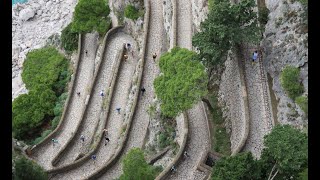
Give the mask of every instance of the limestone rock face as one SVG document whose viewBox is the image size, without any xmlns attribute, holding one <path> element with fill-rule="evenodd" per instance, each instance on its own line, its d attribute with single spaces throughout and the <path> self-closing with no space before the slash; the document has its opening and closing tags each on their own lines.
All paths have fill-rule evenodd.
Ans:
<svg viewBox="0 0 320 180">
<path fill-rule="evenodd" d="M 208 0 L 191 0 L 192 2 L 192 11 L 193 21 L 192 19 L 193 25 L 193 32 L 199 32 L 200 30 L 200 26 L 201 22 L 202 22 L 207 18 L 208 10 Z"/>
<path fill-rule="evenodd" d="M 19 19 L 25 21 L 26 21 L 34 17 L 35 13 L 33 9 L 31 8 L 28 8 L 21 10 L 19 15 Z"/>
</svg>

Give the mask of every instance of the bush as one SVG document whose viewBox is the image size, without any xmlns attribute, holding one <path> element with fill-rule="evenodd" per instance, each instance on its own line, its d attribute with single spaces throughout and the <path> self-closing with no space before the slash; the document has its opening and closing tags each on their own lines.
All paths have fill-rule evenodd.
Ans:
<svg viewBox="0 0 320 180">
<path fill-rule="evenodd" d="M 14 179 L 19 180 L 47 180 L 48 178 L 47 173 L 38 165 L 34 162 L 29 160 L 24 157 L 22 157 L 15 162 L 15 172 Z"/>
<path fill-rule="evenodd" d="M 72 23 L 69 24 L 69 25 L 65 27 L 62 31 L 61 38 L 61 47 L 68 52 L 73 52 L 71 51 L 77 50 L 78 46 L 78 33 L 72 31 Z"/>
<path fill-rule="evenodd" d="M 307 116 L 308 114 L 308 98 L 305 96 L 300 96 L 296 98 L 295 101 L 300 107 L 304 112 Z"/>
<path fill-rule="evenodd" d="M 61 116 L 56 116 L 51 122 L 51 129 L 55 129 L 59 123 Z"/>
<path fill-rule="evenodd" d="M 142 17 L 144 12 L 142 11 L 138 12 L 140 11 L 134 7 L 136 6 L 134 6 L 130 4 L 126 6 L 124 12 L 124 16 L 128 18 L 133 20 L 137 20 L 141 15 Z"/>
<path fill-rule="evenodd" d="M 46 130 L 42 132 L 40 137 L 36 138 L 32 143 L 33 145 L 36 144 L 40 143 L 43 139 L 49 135 L 52 131 L 51 129 L 47 130 Z"/>
<path fill-rule="evenodd" d="M 267 7 L 261 7 L 263 8 L 259 8 L 258 15 L 258 21 L 259 21 L 261 25 L 263 25 L 267 24 L 268 20 L 269 20 L 268 16 L 270 11 L 269 10 Z"/>
<path fill-rule="evenodd" d="M 299 76 L 300 72 L 299 69 L 292 66 L 286 66 L 283 70 L 281 74 L 280 79 L 281 84 L 284 89 L 288 94 L 289 97 L 294 100 L 296 97 L 300 96 L 303 92 L 303 87 L 299 81 Z"/>
</svg>

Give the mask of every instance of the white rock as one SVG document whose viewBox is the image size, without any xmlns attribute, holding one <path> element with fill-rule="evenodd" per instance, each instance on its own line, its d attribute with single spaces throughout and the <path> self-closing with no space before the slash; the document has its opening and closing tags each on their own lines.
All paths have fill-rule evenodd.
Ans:
<svg viewBox="0 0 320 180">
<path fill-rule="evenodd" d="M 21 10 L 19 15 L 19 19 L 25 21 L 29 20 L 30 18 L 34 17 L 35 13 L 33 9 L 29 8 L 27 8 L 22 10 Z"/>
</svg>

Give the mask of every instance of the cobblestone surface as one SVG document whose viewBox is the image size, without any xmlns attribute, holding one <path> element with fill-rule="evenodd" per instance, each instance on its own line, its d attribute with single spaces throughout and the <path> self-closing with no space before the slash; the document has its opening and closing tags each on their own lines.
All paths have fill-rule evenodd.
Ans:
<svg viewBox="0 0 320 180">
<path fill-rule="evenodd" d="M 90 83 L 92 79 L 93 74 L 95 53 L 91 52 L 96 52 L 97 44 L 97 39 L 94 34 L 87 34 L 84 39 L 82 43 L 83 48 L 81 54 L 79 62 L 80 63 L 79 68 L 78 75 L 78 79 L 74 83 L 75 88 L 75 92 L 71 98 L 69 104 L 68 112 L 66 113 L 64 121 L 65 121 L 62 128 L 53 138 L 58 140 L 58 144 L 54 146 L 52 145 L 51 141 L 43 146 L 42 148 L 35 152 L 32 156 L 44 169 L 48 170 L 52 168 L 51 161 L 70 138 L 72 133 L 74 133 L 76 125 L 80 122 L 80 116 L 84 106 L 85 100 L 85 94 L 87 93 L 86 88 Z M 88 51 L 88 56 L 86 56 L 84 52 L 86 48 Z M 80 92 L 82 94 L 79 98 L 76 92 Z"/>
<path fill-rule="evenodd" d="M 83 179 L 87 177 L 103 165 L 109 160 L 111 155 L 117 147 L 119 143 L 119 138 L 121 133 L 122 123 L 125 115 L 124 115 L 123 111 L 125 108 L 126 104 L 133 73 L 138 59 L 133 59 L 130 55 L 130 58 L 125 62 L 123 62 L 119 70 L 118 78 L 116 83 L 110 111 L 109 116 L 107 119 L 107 123 L 108 137 L 110 141 L 106 146 L 104 145 L 105 141 L 103 140 L 100 144 L 96 153 L 97 160 L 94 163 L 91 159 L 79 167 L 73 170 L 57 175 L 52 179 Z M 136 45 L 133 38 L 123 33 L 119 33 L 108 43 L 106 56 L 108 59 L 105 61 L 110 61 L 109 59 L 114 58 L 117 53 L 122 47 L 124 42 L 130 42 L 133 46 L 133 50 L 136 51 Z M 91 132 L 92 135 L 93 130 L 90 126 L 95 126 L 95 124 L 88 122 L 85 132 L 87 133 Z M 119 115 L 116 110 L 119 106 L 121 109 Z M 99 93 L 96 94 L 99 98 Z M 86 129 L 91 129 L 91 131 Z"/>
<path fill-rule="evenodd" d="M 147 56 L 145 60 L 144 72 L 142 78 L 141 87 L 145 87 L 146 91 L 143 97 L 140 95 L 137 105 L 135 114 L 132 121 L 132 125 L 131 130 L 129 134 L 128 140 L 123 152 L 122 157 L 132 148 L 137 147 L 141 148 L 143 144 L 144 137 L 145 137 L 149 122 L 149 116 L 147 110 L 152 101 L 155 96 L 153 86 L 153 81 L 158 75 L 160 71 L 158 65 L 152 60 L 152 55 L 155 51 L 158 55 L 156 62 L 159 60 L 160 55 L 162 51 L 162 41 L 164 30 L 163 32 L 162 5 L 162 1 L 150 1 L 151 10 L 150 8 L 150 18 L 148 40 L 147 44 L 146 51 Z M 122 168 L 121 163 L 119 160 L 115 165 L 110 168 L 100 179 L 111 179 L 118 178 L 122 173 Z"/>
<path fill-rule="evenodd" d="M 251 52 L 247 51 L 244 57 L 246 57 L 245 64 L 245 77 L 247 90 L 248 94 L 249 112 L 250 121 L 249 130 L 249 134 L 245 145 L 243 151 L 251 151 L 255 157 L 259 158 L 264 147 L 263 142 L 263 137 L 270 132 L 272 128 L 268 123 L 272 120 L 269 118 L 267 118 L 267 113 L 271 112 L 266 112 L 266 108 L 264 102 L 264 96 L 263 90 L 262 83 L 264 83 L 261 78 L 259 64 L 261 62 L 255 63 L 253 66 L 251 63 Z"/>
<path fill-rule="evenodd" d="M 109 41 L 106 47 L 106 52 L 102 62 L 101 62 L 99 74 L 97 76 L 97 81 L 95 85 L 92 90 L 93 93 L 87 107 L 87 114 L 83 117 L 82 126 L 77 130 L 81 132 L 78 133 L 70 144 L 61 160 L 58 165 L 59 166 L 73 162 L 80 153 L 86 151 L 84 150 L 90 146 L 90 139 L 94 137 L 96 124 L 99 123 L 100 115 L 102 111 L 103 103 L 103 99 L 100 95 L 101 90 L 105 90 L 108 84 L 110 83 L 112 75 L 112 68 L 116 58 L 117 53 L 122 46 L 121 42 L 122 43 L 126 42 L 127 39 L 130 39 L 129 36 L 120 32 L 113 35 Z M 85 135 L 85 140 L 83 144 L 80 140 L 80 136 Z M 133 44 L 133 42 L 130 43 Z"/>
</svg>

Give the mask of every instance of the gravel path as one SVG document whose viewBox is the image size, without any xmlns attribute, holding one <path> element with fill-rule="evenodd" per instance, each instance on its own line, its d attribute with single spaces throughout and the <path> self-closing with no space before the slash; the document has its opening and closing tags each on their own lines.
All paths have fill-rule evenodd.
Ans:
<svg viewBox="0 0 320 180">
<path fill-rule="evenodd" d="M 243 151 L 251 151 L 254 156 L 259 158 L 264 147 L 263 142 L 263 137 L 271 131 L 273 125 L 267 124 L 272 121 L 267 113 L 271 113 L 266 111 L 266 107 L 264 102 L 264 98 L 269 98 L 264 96 L 262 83 L 265 83 L 261 80 L 260 69 L 260 62 L 253 65 L 251 63 L 251 58 L 252 52 L 247 51 L 244 57 L 246 58 L 245 63 L 245 77 L 248 95 L 249 110 L 250 124 L 249 134 L 245 145 Z"/>
<path fill-rule="evenodd" d="M 111 155 L 117 147 L 121 131 L 124 115 L 123 111 L 127 103 L 127 99 L 128 97 L 133 73 L 138 61 L 137 59 L 134 59 L 130 56 L 127 62 L 123 62 L 119 70 L 119 72 L 115 87 L 114 94 L 112 99 L 112 103 L 110 107 L 110 113 L 107 122 L 108 136 L 110 140 L 106 147 L 103 140 L 101 142 L 96 153 L 97 159 L 95 163 L 91 159 L 79 167 L 70 171 L 56 175 L 53 179 L 83 179 L 87 177 L 93 173 L 97 169 L 106 163 L 109 159 Z M 133 46 L 134 51 L 136 51 L 136 44 L 133 38 L 126 34 L 122 33 L 117 33 L 113 39 L 108 43 L 106 57 L 108 62 L 111 59 L 115 58 L 116 55 L 125 42 L 130 42 Z M 92 122 L 88 122 L 85 132 L 92 135 L 94 130 L 90 127 L 96 125 Z M 116 110 L 119 106 L 121 109 L 120 115 Z M 97 88 L 97 92 L 102 90 L 98 89 Z M 99 81 L 99 85 L 103 83 Z M 97 95 L 100 99 L 98 92 Z M 80 142 L 77 138 L 76 141 Z M 134 56 L 137 57 L 137 55 Z"/>
<path fill-rule="evenodd" d="M 100 115 L 102 111 L 103 103 L 103 99 L 100 95 L 101 90 L 105 90 L 108 84 L 110 83 L 112 74 L 112 67 L 115 61 L 116 55 L 119 50 L 121 46 L 115 47 L 116 41 L 123 42 L 128 38 L 124 33 L 120 32 L 111 36 L 111 38 L 106 47 L 106 52 L 104 57 L 101 62 L 99 74 L 97 76 L 96 83 L 92 90 L 93 93 L 88 105 L 86 114 L 83 118 L 82 124 L 78 130 L 78 132 L 68 146 L 65 152 L 57 166 L 62 166 L 60 165 L 68 164 L 76 160 L 77 156 L 82 153 L 86 152 L 86 148 L 90 146 L 90 139 L 94 136 L 95 132 L 95 128 L 100 119 Z M 84 143 L 81 142 L 80 137 L 82 135 L 84 135 L 85 139 Z"/>
<path fill-rule="evenodd" d="M 200 160 L 202 154 L 205 150 L 209 148 L 209 137 L 207 124 L 207 120 L 204 113 L 202 102 L 199 102 L 193 106 L 193 108 L 187 111 L 188 118 L 189 124 L 189 129 L 188 140 L 186 146 L 186 150 L 190 156 L 189 158 L 183 160 L 177 167 L 177 172 L 171 175 L 169 179 L 201 179 L 206 175 L 198 171 L 196 167 Z M 177 0 L 177 45 L 192 50 L 192 25 L 191 18 L 192 20 L 191 4 L 191 0 L 186 1 L 182 0 Z"/>
<path fill-rule="evenodd" d="M 151 10 L 150 8 L 150 18 L 148 40 L 146 50 L 147 57 L 145 60 L 145 64 L 141 87 L 145 87 L 146 91 L 144 96 L 140 96 L 137 104 L 136 111 L 133 118 L 131 130 L 129 134 L 128 140 L 123 152 L 122 157 L 132 148 L 137 147 L 141 148 L 145 137 L 149 122 L 149 115 L 147 114 L 147 110 L 153 99 L 155 95 L 154 93 L 153 84 L 154 79 L 157 77 L 160 71 L 158 65 L 152 60 L 152 55 L 155 51 L 158 55 L 156 61 L 158 61 L 160 56 L 162 44 L 162 40 L 164 31 L 163 30 L 162 1 L 150 1 Z M 118 178 L 122 173 L 122 166 L 119 160 L 115 165 L 110 168 L 100 179 L 111 179 Z"/>
<path fill-rule="evenodd" d="M 53 138 L 58 140 L 58 144 L 53 147 L 51 141 L 43 146 L 42 148 L 34 152 L 32 156 L 44 169 L 48 170 L 52 168 L 51 161 L 70 138 L 72 133 L 74 133 L 76 125 L 80 122 L 80 116 L 82 113 L 85 101 L 85 94 L 87 93 L 86 88 L 90 83 L 93 77 L 94 63 L 95 53 L 91 52 L 96 52 L 97 44 L 97 39 L 94 34 L 88 34 L 83 38 L 82 45 L 82 51 L 80 57 L 79 64 L 80 62 L 79 68 L 78 77 L 74 83 L 75 88 L 75 92 L 80 92 L 82 96 L 78 97 L 77 93 L 73 93 L 72 97 L 71 97 L 69 106 L 68 111 L 65 116 L 64 123 L 62 124 L 62 128 Z M 86 56 L 84 52 L 86 48 L 88 51 L 88 56 Z"/>
</svg>

